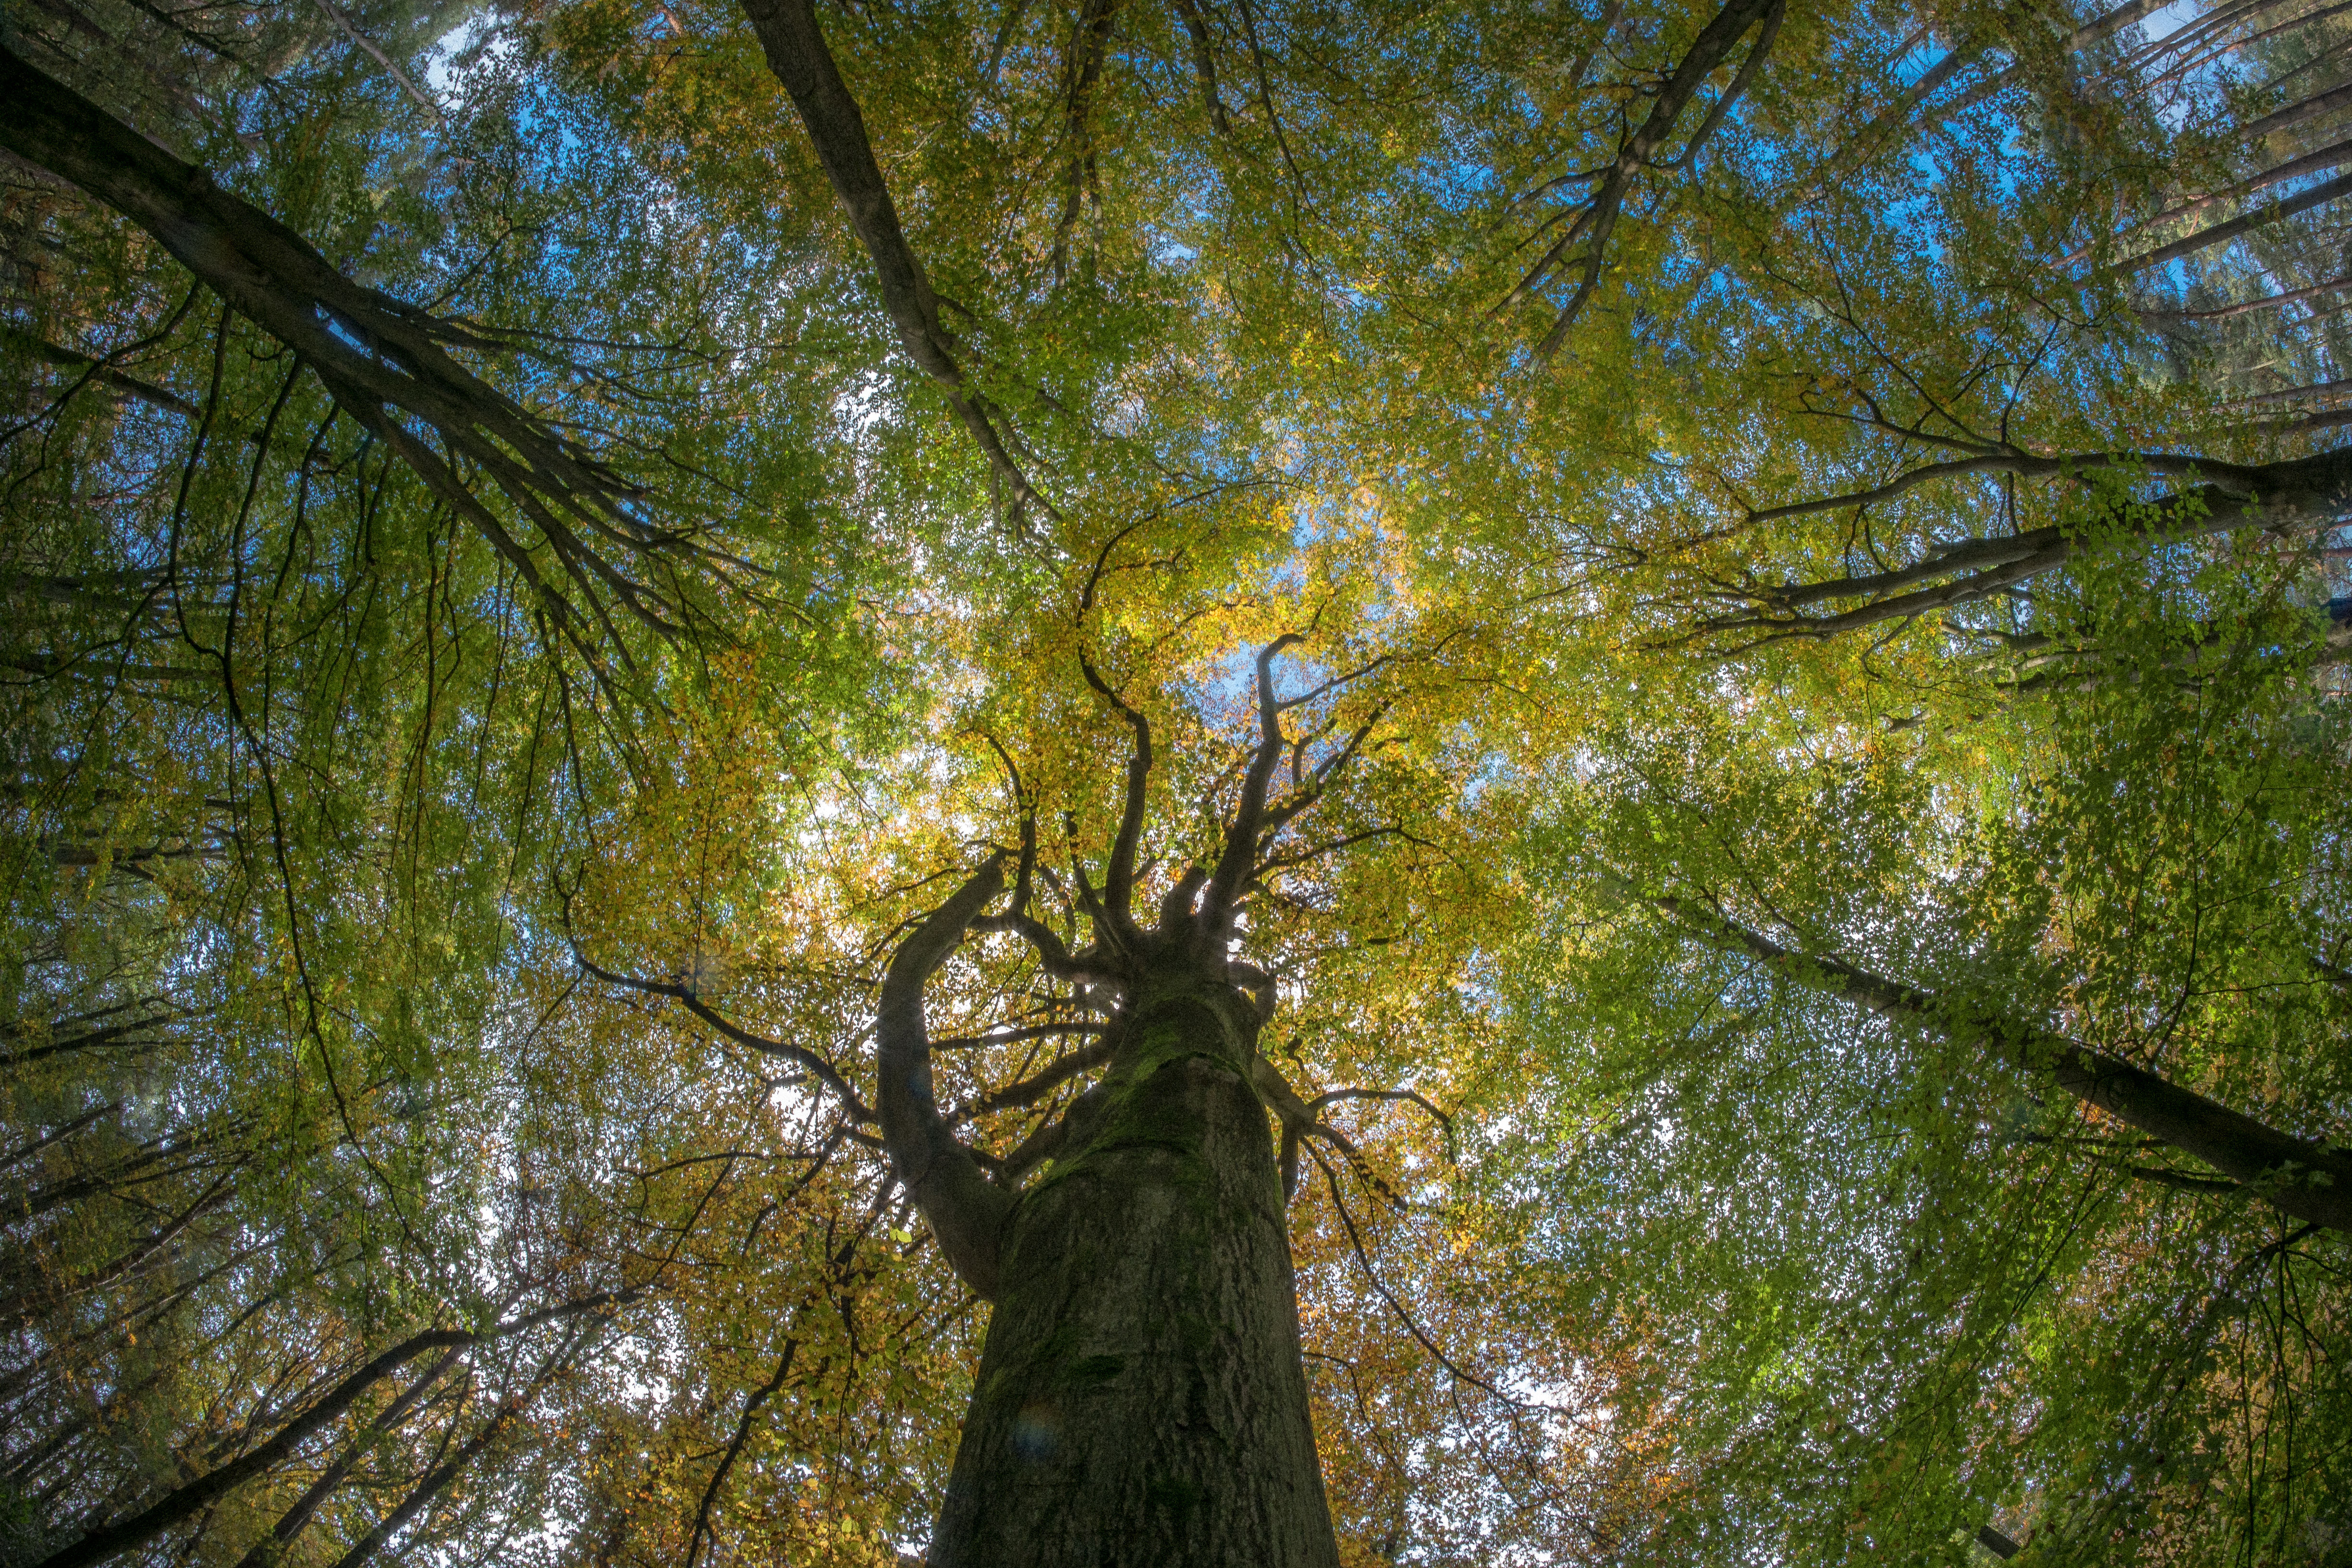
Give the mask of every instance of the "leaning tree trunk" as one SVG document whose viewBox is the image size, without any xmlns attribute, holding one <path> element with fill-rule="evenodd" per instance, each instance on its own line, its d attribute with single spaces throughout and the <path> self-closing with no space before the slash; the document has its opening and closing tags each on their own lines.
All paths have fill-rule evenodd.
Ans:
<svg viewBox="0 0 2352 1568">
<path fill-rule="evenodd" d="M 1186 954 L 1170 954 L 1134 987 L 1108 1074 L 1076 1114 L 1059 1159 L 1022 1194 L 1003 1227 L 993 1319 L 929 1559 L 930 1568 L 1306 1568 L 1338 1561 L 1311 1427 L 1298 1340 L 1295 1286 L 1267 1109 L 1250 1084 L 1258 1020 L 1249 998 Z"/>
</svg>

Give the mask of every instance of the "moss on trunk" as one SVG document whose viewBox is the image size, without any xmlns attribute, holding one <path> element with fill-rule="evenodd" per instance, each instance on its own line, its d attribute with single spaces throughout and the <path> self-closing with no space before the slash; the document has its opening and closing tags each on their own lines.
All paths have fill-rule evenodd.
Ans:
<svg viewBox="0 0 2352 1568">
<path fill-rule="evenodd" d="M 1000 1287 L 976 1388 L 929 1558 L 932 1568 L 1223 1568 L 1241 1564 L 1306 1568 L 1336 1563 L 1336 1549 L 1313 1439 L 1298 1342 L 1296 1292 L 1268 1114 L 1249 1080 L 1258 1022 L 1249 1000 L 1227 982 L 1173 957 L 1132 993 L 1108 1072 L 1085 1106 L 1059 1160 L 1023 1194 L 1006 1227 Z"/>
</svg>

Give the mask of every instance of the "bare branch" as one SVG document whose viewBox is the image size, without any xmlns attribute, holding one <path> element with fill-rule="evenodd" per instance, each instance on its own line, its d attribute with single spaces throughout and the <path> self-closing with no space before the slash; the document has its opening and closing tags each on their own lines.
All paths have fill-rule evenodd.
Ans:
<svg viewBox="0 0 2352 1568">
<path fill-rule="evenodd" d="M 2352 192 L 2352 174 L 2336 177 L 2232 219 L 2203 228 L 2158 248 L 2117 262 L 2110 269 L 2116 276 L 2128 276 L 2226 242 L 2242 234 L 2281 221 Z M 2342 90 L 2352 95 L 2352 88 Z"/>
<path fill-rule="evenodd" d="M 510 1336 L 548 1322 L 623 1302 L 642 1292 L 602 1291 L 500 1323 L 480 1331 L 444 1328 L 419 1332 L 375 1356 L 287 1423 L 268 1440 L 236 1458 L 177 1487 L 148 1507 L 126 1518 L 91 1528 L 78 1540 L 43 1559 L 37 1568 L 87 1568 L 140 1548 L 289 1456 L 304 1440 L 337 1417 L 375 1384 L 427 1352 L 476 1345 Z"/>
<path fill-rule="evenodd" d="M 341 31 L 358 47 L 378 63 L 410 99 L 419 106 L 436 128 L 444 123 L 445 117 L 437 102 L 419 87 L 404 70 L 359 28 L 349 16 L 332 0 L 319 0 L 320 6 Z"/>
<path fill-rule="evenodd" d="M 2221 320 L 2304 301 L 2352 288 L 2352 277 L 2344 277 L 2324 283 L 2273 294 L 2225 306 L 2201 310 L 2169 310 L 2150 309 L 2143 311 L 2143 316 L 2152 321 L 2204 321 Z"/>
<path fill-rule="evenodd" d="M 1036 1103 L 1072 1078 L 1110 1060 L 1116 1043 L 1105 1041 L 1072 1052 L 1030 1078 L 981 1096 L 960 1112 L 956 1120 L 963 1121 L 1001 1110 L 1024 1108 Z"/>
<path fill-rule="evenodd" d="M 1412 1103 L 1422 1109 L 1438 1123 L 1444 1136 L 1450 1158 L 1454 1144 L 1454 1128 L 1450 1117 L 1417 1091 L 1410 1089 L 1388 1089 L 1351 1088 L 1328 1091 L 1310 1102 L 1310 1109 L 1318 1116 L 1324 1106 L 1347 1100 L 1370 1100 Z"/>
<path fill-rule="evenodd" d="M 977 1036 L 955 1037 L 930 1041 L 930 1048 L 934 1053 L 945 1050 L 972 1048 L 1076 1034 L 1101 1034 L 1106 1026 L 1099 1024 L 1072 1021 L 1016 1027 Z M 984 929 L 983 921 L 975 919 L 972 929 Z"/>
<path fill-rule="evenodd" d="M 645 626 L 668 639 L 685 636 L 693 615 L 678 585 L 658 586 L 607 560 L 594 542 L 616 547 L 632 564 L 666 557 L 709 565 L 717 557 L 688 531 L 654 525 L 636 511 L 645 491 L 599 461 L 557 427 L 463 368 L 449 348 L 495 352 L 501 343 L 344 278 L 297 232 L 217 186 L 206 172 L 183 163 L 0 46 L 0 146 L 68 180 L 138 224 L 226 303 L 292 349 L 347 412 L 392 448 L 510 562 L 558 629 L 592 663 L 607 595 Z M 532 554 L 412 427 L 412 421 L 436 431 L 451 455 L 481 468 L 543 538 L 571 591 L 560 590 Z"/>
<path fill-rule="evenodd" d="M 1761 20 L 1767 32 L 1725 100 L 1744 88 L 1775 32 L 1783 0 L 1731 0 L 1702 30 L 1659 92 L 1642 127 L 1622 144 L 1616 157 L 1601 174 L 1601 184 L 1565 233 L 1523 276 L 1492 313 L 1499 316 L 1532 296 L 1580 243 L 1584 246 L 1579 286 L 1535 351 L 1538 360 L 1550 361 L 1601 279 L 1610 238 L 1634 179 L 1644 167 L 1651 167 L 1693 97 L 1742 38 Z"/>
<path fill-rule="evenodd" d="M 1211 879 L 1202 913 L 1205 938 L 1214 944 L 1228 938 L 1237 900 L 1254 868 L 1268 786 L 1285 745 L 1280 722 L 1281 706 L 1274 693 L 1271 662 L 1280 652 L 1305 640 L 1298 633 L 1286 633 L 1261 649 L 1256 658 L 1257 696 L 1262 736 L 1244 779 L 1240 798 L 1227 829 L 1224 846 Z"/>
<path fill-rule="evenodd" d="M 587 973 L 604 983 L 679 1002 L 695 1016 L 730 1041 L 764 1055 L 788 1060 L 803 1068 L 840 1098 L 851 1116 L 861 1124 L 876 1123 L 877 1115 L 833 1065 L 806 1047 L 751 1033 L 703 1003 L 690 989 L 680 984 L 648 980 L 605 969 L 587 958 L 570 925 L 568 900 L 564 913 L 565 935 L 575 963 Z"/>
<path fill-rule="evenodd" d="M 1149 775 L 1153 761 L 1148 718 L 1112 690 L 1082 650 L 1077 657 L 1087 681 L 1128 721 L 1135 739 L 1128 765 L 1125 795 L 1120 823 L 1107 868 L 1103 896 L 1109 934 L 1117 941 L 1132 945 L 1139 938 L 1131 914 L 1136 858 L 1145 818 Z"/>
</svg>

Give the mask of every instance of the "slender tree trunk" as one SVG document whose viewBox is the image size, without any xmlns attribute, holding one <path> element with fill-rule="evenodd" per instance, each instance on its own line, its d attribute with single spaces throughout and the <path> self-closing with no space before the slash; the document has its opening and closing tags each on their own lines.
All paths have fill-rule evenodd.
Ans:
<svg viewBox="0 0 2352 1568">
<path fill-rule="evenodd" d="M 2312 1225 L 2352 1235 L 2352 1150 L 2300 1137 L 2242 1114 L 2138 1066 L 2001 1013 L 1946 999 L 1832 958 L 1793 951 L 1707 908 L 1669 895 L 1651 900 L 1690 931 L 1723 951 L 1745 953 L 1802 983 L 1836 993 L 1883 1016 L 1921 1023 L 1959 1038 L 1982 1039 L 2023 1069 L 2042 1073 L 2056 1088 L 2208 1165 L 2287 1215 Z M 2137 1174 L 2161 1180 L 2168 1173 L 2141 1171 Z"/>
<path fill-rule="evenodd" d="M 1135 987 L 1106 1079 L 1081 1102 L 1056 1163 L 1024 1192 L 1005 1224 L 996 1300 L 975 1392 L 929 1561 L 933 1568 L 1320 1568 L 1338 1560 L 1310 1422 L 1298 1340 L 1295 1286 L 1267 1110 L 1249 1083 L 1258 1018 L 1248 998 L 1202 963 L 1171 953 Z"/>
</svg>

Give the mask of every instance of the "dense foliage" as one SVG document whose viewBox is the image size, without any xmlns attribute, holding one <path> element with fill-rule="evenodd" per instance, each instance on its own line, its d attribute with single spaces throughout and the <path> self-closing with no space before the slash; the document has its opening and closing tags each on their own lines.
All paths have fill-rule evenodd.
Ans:
<svg viewBox="0 0 2352 1568">
<path fill-rule="evenodd" d="M 1297 816 L 1255 888 L 1241 948 L 1274 987 L 1264 1050 L 1311 1111 L 1286 1142 L 1310 1396 L 1345 1563 L 2352 1563 L 2352 1259 L 2328 1163 L 2352 1154 L 2352 853 L 2342 317 L 2352 21 L 2311 0 L 2060 5 L 1010 0 L 865 5 L 9 0 L 0 145 L 0 1563 L 891 1563 L 923 1550 L 988 1311 L 940 1258 L 877 1136 L 873 1016 L 893 945 L 985 856 L 1034 838 L 1040 903 L 1071 933 L 1120 825 L 1137 714 L 1152 734 L 1138 906 L 1215 849 L 1258 732 L 1252 654 L 1275 643 Z M 992 1161 L 1055 1125 L 1093 1068 L 1088 1012 L 1002 930 L 966 942 L 930 995 L 941 1105 Z M 2203 1095 L 2273 1138 L 2246 1160 L 2162 1131 L 2161 1093 Z M 2139 1101 L 2078 1081 L 2092 1058 L 2147 1079 Z"/>
</svg>

